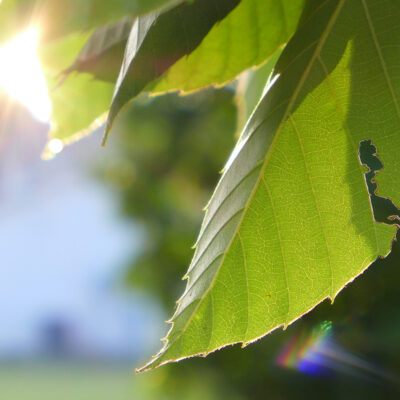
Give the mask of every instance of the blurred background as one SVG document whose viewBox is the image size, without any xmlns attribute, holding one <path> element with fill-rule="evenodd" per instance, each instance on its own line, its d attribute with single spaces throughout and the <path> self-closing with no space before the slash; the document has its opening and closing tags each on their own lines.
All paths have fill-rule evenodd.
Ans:
<svg viewBox="0 0 400 400">
<path fill-rule="evenodd" d="M 340 294 L 333 305 L 325 302 L 285 331 L 278 330 L 245 349 L 235 346 L 223 349 L 205 358 L 191 359 L 137 376 L 133 371 L 158 351 L 168 328 L 163 322 L 172 314 L 176 300 L 184 290 L 185 282 L 180 280 L 186 271 L 202 218 L 202 208 L 206 205 L 235 141 L 235 133 L 240 122 L 234 86 L 183 97 L 172 94 L 152 99 L 141 98 L 131 105 L 118 122 L 106 148 L 101 147 L 101 130 L 60 152 L 53 160 L 42 161 L 40 157 L 47 139 L 48 125 L 41 121 L 31 102 L 30 111 L 16 103 L 3 81 L 0 102 L 0 400 L 201 399 L 299 399 L 303 398 L 346 399 L 398 399 L 400 395 L 400 251 L 398 243 L 394 241 L 392 254 L 385 260 L 380 260 Z"/>
</svg>

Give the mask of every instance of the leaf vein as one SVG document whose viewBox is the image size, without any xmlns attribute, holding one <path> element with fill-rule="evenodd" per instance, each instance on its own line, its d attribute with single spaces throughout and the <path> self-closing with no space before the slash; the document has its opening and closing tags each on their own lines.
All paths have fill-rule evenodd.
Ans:
<svg viewBox="0 0 400 400">
<path fill-rule="evenodd" d="M 273 198 L 264 176 L 261 178 L 267 193 L 268 197 L 270 201 L 271 207 L 273 214 L 278 235 L 278 239 L 279 243 L 285 279 L 285 284 L 287 296 L 287 310 L 285 324 L 289 321 L 290 309 L 290 293 L 287 268 L 287 263 L 284 254 L 283 243 L 281 235 L 280 226 L 278 221 L 278 217 L 276 211 L 273 201 Z"/>
<path fill-rule="evenodd" d="M 331 258 L 325 230 L 322 220 L 320 207 L 317 198 L 312 180 L 311 175 L 306 158 L 303 145 L 298 128 L 292 115 L 290 115 L 289 119 L 292 125 L 297 138 L 299 143 L 304 165 L 306 173 L 309 183 L 317 211 L 319 223 L 323 236 L 327 254 L 328 259 L 331 278 L 331 286 L 330 295 L 332 299 L 334 287 L 334 276 Z"/>
<path fill-rule="evenodd" d="M 245 274 L 246 289 L 247 301 L 247 305 L 246 309 L 247 313 L 246 324 L 246 330 L 244 336 L 246 339 L 247 337 L 249 328 L 249 324 L 250 304 L 249 281 L 248 276 L 247 265 L 247 261 L 245 252 L 244 245 L 240 232 L 238 232 L 238 237 L 241 247 L 243 258 L 243 266 Z"/>
<path fill-rule="evenodd" d="M 362 0 L 362 2 L 368 26 L 370 30 L 373 40 L 378 56 L 385 78 L 387 84 L 394 104 L 397 112 L 397 116 L 400 117 L 400 109 L 396 97 L 391 79 L 388 72 L 386 63 L 380 46 L 369 10 L 366 1 Z"/>
</svg>

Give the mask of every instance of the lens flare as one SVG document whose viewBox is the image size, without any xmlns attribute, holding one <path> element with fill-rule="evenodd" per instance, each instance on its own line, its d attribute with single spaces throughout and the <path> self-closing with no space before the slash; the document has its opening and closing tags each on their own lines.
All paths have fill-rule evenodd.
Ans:
<svg viewBox="0 0 400 400">
<path fill-rule="evenodd" d="M 64 144 L 60 139 L 54 138 L 50 140 L 48 144 L 48 150 L 54 155 L 58 154 L 62 151 L 64 147 Z"/>
<path fill-rule="evenodd" d="M 322 350 L 326 346 L 332 331 L 332 324 L 330 321 L 326 321 L 316 327 L 309 335 L 303 331 L 290 340 L 278 357 L 276 361 L 279 366 L 287 368 L 297 369 L 303 373 L 318 374 L 322 372 L 321 368 L 320 368 L 322 360 L 320 355 Z"/>
<path fill-rule="evenodd" d="M 331 321 L 326 321 L 314 328 L 311 333 L 303 331 L 291 339 L 283 349 L 276 359 L 277 365 L 286 368 L 295 369 L 300 372 L 312 375 L 325 375 L 334 372 L 365 378 L 371 377 L 378 378 L 396 385 L 400 385 L 400 377 L 388 371 L 362 359 L 342 348 L 340 344 L 335 340 Z"/>
<path fill-rule="evenodd" d="M 37 29 L 29 29 L 12 40 L 12 41 L 0 48 L 0 86 L 13 98 L 21 103 L 39 120 L 45 122 L 49 121 L 51 112 L 51 103 L 48 94 L 47 86 L 37 53 L 37 49 L 39 33 Z"/>
</svg>

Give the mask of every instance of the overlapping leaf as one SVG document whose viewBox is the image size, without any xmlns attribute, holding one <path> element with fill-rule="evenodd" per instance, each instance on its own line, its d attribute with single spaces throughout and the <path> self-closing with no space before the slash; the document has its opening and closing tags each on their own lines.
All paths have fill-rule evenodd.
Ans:
<svg viewBox="0 0 400 400">
<path fill-rule="evenodd" d="M 62 140 L 64 144 L 70 144 L 89 134 L 94 128 L 105 122 L 106 116 L 112 97 L 114 83 L 117 78 L 127 40 L 134 20 L 132 17 L 125 17 L 120 20 L 97 29 L 87 39 L 87 35 L 74 34 L 48 44 L 42 49 L 41 58 L 45 66 L 46 78 L 51 89 L 50 96 L 53 104 L 52 127 L 50 134 L 50 140 L 56 138 Z M 45 148 L 44 158 L 49 158 L 53 156 L 49 148 Z"/>
<path fill-rule="evenodd" d="M 124 52 L 129 35 L 134 22 L 134 17 L 126 17 L 114 23 L 108 24 L 96 30 L 87 41 L 78 56 L 70 67 L 63 73 L 67 75 L 73 72 L 85 72 L 89 73 L 96 79 L 113 82 L 114 83 L 118 77 L 119 72 L 123 58 Z"/>
<path fill-rule="evenodd" d="M 220 0 L 217 7 L 215 0 L 197 0 L 188 4 L 182 4 L 161 15 L 157 12 L 137 18 L 129 38 L 122 68 L 117 83 L 108 119 L 107 130 L 108 132 L 116 116 L 124 105 L 139 94 L 149 83 L 159 77 L 177 61 L 194 50 L 217 22 L 225 18 L 238 4 L 241 0 Z"/>
<path fill-rule="evenodd" d="M 107 111 L 113 92 L 113 84 L 93 79 L 92 75 L 85 73 L 73 73 L 65 78 L 60 76 L 60 72 L 66 69 L 73 62 L 80 50 L 87 40 L 87 35 L 74 34 L 53 42 L 41 49 L 40 56 L 49 88 L 52 105 L 51 128 L 49 136 L 50 140 L 56 138 L 62 140 L 64 144 L 71 143 L 90 133 L 90 128 L 98 118 Z M 54 156 L 48 147 L 46 148 L 43 157 L 48 158 Z"/>
<path fill-rule="evenodd" d="M 208 206 L 196 247 L 195 254 L 187 274 L 188 285 L 171 320 L 172 326 L 161 352 L 143 369 L 147 369 L 194 355 L 205 355 L 228 344 L 239 343 L 248 344 L 281 326 L 285 327 L 328 297 L 333 300 L 340 290 L 362 272 L 379 256 L 387 256 L 396 227 L 375 222 L 364 174 L 366 170 L 359 160 L 359 144 L 365 139 L 372 139 L 385 166 L 377 175 L 378 194 L 400 202 L 400 158 L 400 110 L 398 100 L 400 93 L 400 53 L 396 51 L 400 40 L 400 3 L 389 0 L 310 0 L 303 16 L 301 26 L 280 57 L 269 89 L 250 120 L 226 166 L 224 173 Z"/>
<path fill-rule="evenodd" d="M 239 6 L 230 13 L 220 24 L 216 24 L 198 47 L 188 57 L 181 60 L 169 70 L 165 76 L 145 89 L 154 93 L 174 90 L 189 91 L 195 90 L 205 86 L 222 84 L 230 80 L 243 70 L 263 62 L 269 57 L 292 36 L 305 0 L 289 0 L 259 2 L 255 0 L 242 0 Z M 121 23 L 117 23 L 110 29 L 99 29 L 88 42 L 82 54 L 85 58 L 95 48 L 108 46 L 110 41 L 116 47 L 114 53 L 118 55 L 123 53 L 123 45 L 126 39 L 125 27 Z M 102 75 L 103 68 L 112 58 L 107 53 L 101 52 L 89 65 L 85 62 L 85 70 L 93 74 L 96 78 L 109 80 Z M 82 66 L 82 60 L 80 55 L 72 68 Z M 114 63 L 109 68 L 113 75 L 116 70 Z M 256 17 L 257 23 L 255 28 L 254 21 Z"/>
<path fill-rule="evenodd" d="M 111 118 L 119 110 L 122 104 L 133 97 L 147 85 L 146 90 L 156 94 L 176 90 L 186 92 L 196 90 L 211 85 L 221 85 L 234 78 L 245 69 L 262 63 L 290 38 L 294 31 L 305 0 L 283 0 L 275 1 L 241 0 L 240 4 L 223 19 L 216 16 L 214 4 L 207 0 L 198 0 L 195 4 L 171 11 L 162 19 L 165 26 L 170 23 L 169 29 L 160 28 L 158 32 L 162 32 L 165 39 L 171 43 L 163 44 L 163 59 L 158 53 L 158 42 L 151 61 L 157 66 L 147 65 L 145 70 L 152 71 L 161 65 L 160 71 L 141 82 L 139 78 L 142 61 L 137 59 L 141 52 L 130 54 L 132 75 L 126 77 L 123 84 L 131 90 L 131 94 L 124 94 L 125 88 L 117 85 L 116 96 L 112 109 Z M 198 26 L 200 15 L 222 19 L 221 23 L 215 24 L 198 47 L 194 46 L 204 34 L 195 37 L 196 31 L 200 32 Z M 225 1 L 219 5 L 219 12 L 224 13 L 223 7 L 234 8 L 228 5 L 239 2 Z M 132 43 L 137 40 L 139 32 L 132 34 Z M 152 16 L 143 18 L 143 26 Z M 166 50 L 179 57 L 169 57 Z M 152 84 L 152 80 L 161 75 L 160 79 Z M 207 27 L 206 21 L 201 21 L 203 27 Z M 185 53 L 190 56 L 182 58 Z M 142 36 L 148 34 L 143 31 Z M 118 100 L 118 96 L 124 100 Z M 173 26 L 178 28 L 173 30 Z"/>
<path fill-rule="evenodd" d="M 268 80 L 272 73 L 274 67 L 281 53 L 280 49 L 263 65 L 257 69 L 248 69 L 239 77 L 236 92 L 236 98 L 238 109 L 238 136 L 244 128 L 245 124 L 249 119 L 253 111 L 255 110 L 258 103 L 262 99 L 264 91 L 267 89 Z"/>
</svg>

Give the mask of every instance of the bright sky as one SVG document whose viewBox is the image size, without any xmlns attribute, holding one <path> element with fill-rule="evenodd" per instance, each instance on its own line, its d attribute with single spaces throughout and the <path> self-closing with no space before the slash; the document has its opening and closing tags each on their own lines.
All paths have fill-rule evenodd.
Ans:
<svg viewBox="0 0 400 400">
<path fill-rule="evenodd" d="M 13 98 L 17 100 L 21 103 L 39 120 L 45 122 L 49 121 L 51 112 L 51 103 L 49 97 L 46 83 L 39 59 L 37 55 L 38 35 L 38 29 L 29 29 L 12 40 L 12 41 L 0 48 L 0 86 Z"/>
<path fill-rule="evenodd" d="M 93 150 L 96 143 L 96 136 L 67 149 L 51 162 L 40 161 L 40 154 L 47 139 L 46 127 L 19 113 L 7 127 L 6 137 L 0 149 L 0 364 L 9 356 L 28 356 L 43 345 L 45 324 L 54 320 L 63 322 L 70 328 L 81 355 L 91 353 L 101 356 L 132 357 L 139 352 L 146 351 L 148 355 L 157 350 L 159 339 L 164 333 L 164 315 L 160 315 L 158 309 L 143 298 L 120 290 L 117 282 L 123 276 L 123 269 L 143 245 L 142 233 L 128 221 L 118 217 L 118 200 L 113 193 L 92 177 L 93 165 L 96 154 Z"/>
</svg>

